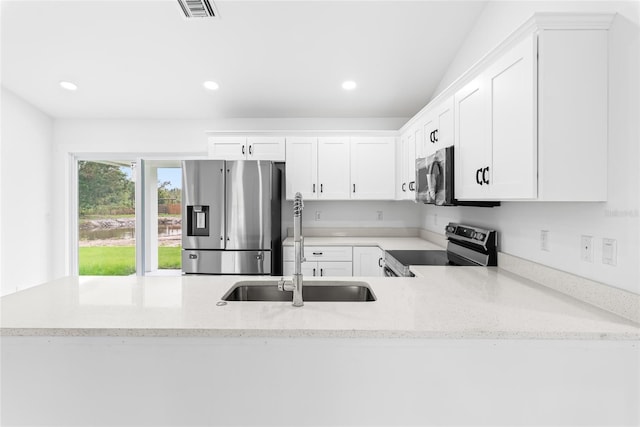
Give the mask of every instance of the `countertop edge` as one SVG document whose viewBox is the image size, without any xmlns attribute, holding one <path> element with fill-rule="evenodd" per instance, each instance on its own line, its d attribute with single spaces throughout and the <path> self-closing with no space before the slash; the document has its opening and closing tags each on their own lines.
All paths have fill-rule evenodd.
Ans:
<svg viewBox="0 0 640 427">
<path fill-rule="evenodd" d="M 282 330 L 262 329 L 171 329 L 115 328 L 0 328 L 0 337 L 114 337 L 127 338 L 150 337 L 160 338 L 165 337 L 188 338 L 206 337 L 217 338 L 325 338 L 348 339 L 358 338 L 371 339 L 454 339 L 539 340 L 630 341 L 640 341 L 640 333 L 616 333 L 564 332 L 482 331 L 403 331 L 377 330 L 317 330 L 295 329 Z"/>
</svg>

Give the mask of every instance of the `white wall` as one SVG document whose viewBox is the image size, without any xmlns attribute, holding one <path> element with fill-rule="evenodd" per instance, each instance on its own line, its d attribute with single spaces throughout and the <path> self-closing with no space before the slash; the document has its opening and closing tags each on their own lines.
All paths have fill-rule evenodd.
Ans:
<svg viewBox="0 0 640 427">
<path fill-rule="evenodd" d="M 640 7 L 638 2 L 501 2 L 488 3 L 439 85 L 438 91 L 443 89 L 537 11 L 617 12 L 609 36 L 609 90 L 608 203 L 504 203 L 501 207 L 490 209 L 461 207 L 452 208 L 422 207 L 422 226 L 440 233 L 447 221 L 459 221 L 495 228 L 501 232 L 501 251 L 634 292 L 640 292 L 640 176 L 638 171 L 640 163 L 640 82 Z M 617 267 L 602 264 L 602 238 L 616 238 L 618 247 Z M 587 263 L 580 260 L 580 235 L 594 235 L 594 263 Z M 550 231 L 550 252 L 540 251 L 540 233 L 542 229 Z M 599 179 L 596 170 L 593 179 Z"/>
<path fill-rule="evenodd" d="M 55 198 L 53 208 L 53 220 L 56 225 L 54 232 L 53 270 L 54 278 L 70 274 L 69 267 L 70 242 L 69 211 L 70 201 L 69 175 L 70 153 L 99 154 L 108 157 L 110 153 L 130 153 L 134 157 L 141 154 L 164 155 L 171 157 L 177 154 L 190 155 L 207 155 L 207 139 L 204 131 L 214 130 L 397 130 L 408 118 L 338 119 L 305 118 L 301 119 L 235 119 L 213 120 L 89 120 L 57 119 L 54 124 L 53 182 L 56 188 L 64 189 L 65 194 Z M 396 209 L 380 205 L 371 205 L 367 202 L 350 202 L 352 207 L 357 206 L 354 211 L 366 216 L 379 210 L 388 213 L 388 220 L 376 222 L 376 226 L 388 227 L 400 223 L 415 227 L 420 223 L 415 209 L 407 213 L 409 220 Z M 336 205 L 329 202 L 326 208 L 320 205 L 326 215 L 322 226 L 336 226 Z M 340 220 L 340 226 L 358 225 L 361 218 L 357 216 Z M 286 221 L 286 211 L 282 214 Z"/>
<path fill-rule="evenodd" d="M 420 212 L 416 207 L 415 203 L 407 201 L 315 201 L 304 200 L 303 223 L 303 228 L 334 228 L 351 227 L 358 228 L 362 227 L 383 228 L 417 228 L 421 226 L 421 219 Z M 290 200 L 283 203 L 283 232 L 286 232 L 286 227 L 293 227 L 293 204 Z M 382 212 L 382 220 L 378 219 L 378 211 Z M 320 212 L 320 219 L 316 220 L 316 212 Z"/>
<path fill-rule="evenodd" d="M 1 98 L 2 104 L 1 119 L 2 125 L 1 134 L 0 159 L 1 165 L 0 194 L 1 204 L 0 227 L 1 231 L 0 272 L 0 290 L 3 295 L 48 281 L 52 278 L 52 200 L 62 195 L 51 184 L 51 164 L 53 123 L 52 119 L 19 97 L 2 87 Z"/>
</svg>

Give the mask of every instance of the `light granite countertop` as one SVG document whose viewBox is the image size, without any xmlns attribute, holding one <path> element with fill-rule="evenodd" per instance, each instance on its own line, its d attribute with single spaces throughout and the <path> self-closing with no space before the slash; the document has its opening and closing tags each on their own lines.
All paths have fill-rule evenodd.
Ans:
<svg viewBox="0 0 640 427">
<path fill-rule="evenodd" d="M 142 336 L 289 337 L 440 338 L 463 339 L 553 339 L 640 340 L 640 330 L 637 324 L 497 268 L 436 266 L 418 268 L 418 278 L 341 278 L 345 280 L 366 280 L 378 298 L 375 302 L 306 302 L 303 308 L 295 308 L 288 302 L 229 302 L 222 307 L 215 304 L 236 281 L 257 278 L 230 276 L 130 277 L 66 277 L 1 298 L 1 336 L 111 336 L 134 337 Z M 314 278 L 314 280 L 334 280 L 338 278 Z"/>
<path fill-rule="evenodd" d="M 433 243 L 418 237 L 362 237 L 356 236 L 334 237 L 308 237 L 304 236 L 304 246 L 377 246 L 384 250 L 441 250 L 444 248 Z M 292 237 L 288 237 L 283 242 L 283 246 L 293 246 L 294 242 Z"/>
</svg>

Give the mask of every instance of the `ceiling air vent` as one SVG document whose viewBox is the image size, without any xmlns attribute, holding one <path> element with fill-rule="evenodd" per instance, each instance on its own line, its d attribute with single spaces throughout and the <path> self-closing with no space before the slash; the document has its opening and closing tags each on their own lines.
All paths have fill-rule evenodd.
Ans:
<svg viewBox="0 0 640 427">
<path fill-rule="evenodd" d="M 217 14 L 215 9 L 209 0 L 178 0 L 182 10 L 187 18 L 201 18 L 216 17 Z"/>
</svg>

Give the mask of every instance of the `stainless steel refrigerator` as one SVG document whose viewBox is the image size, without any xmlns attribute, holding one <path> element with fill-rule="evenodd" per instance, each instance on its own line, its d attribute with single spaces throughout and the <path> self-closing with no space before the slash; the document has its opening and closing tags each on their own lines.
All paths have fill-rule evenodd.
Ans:
<svg viewBox="0 0 640 427">
<path fill-rule="evenodd" d="M 257 161 L 188 160 L 182 162 L 182 212 L 183 216 L 182 239 L 182 274 L 282 275 L 281 246 L 281 213 L 280 170 L 270 161 Z"/>
</svg>

